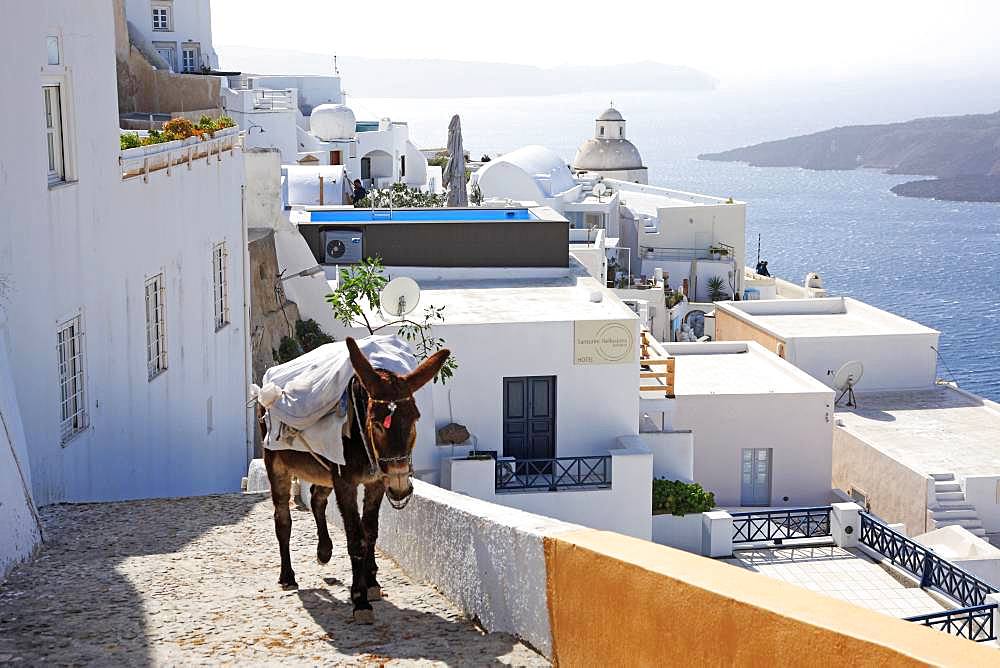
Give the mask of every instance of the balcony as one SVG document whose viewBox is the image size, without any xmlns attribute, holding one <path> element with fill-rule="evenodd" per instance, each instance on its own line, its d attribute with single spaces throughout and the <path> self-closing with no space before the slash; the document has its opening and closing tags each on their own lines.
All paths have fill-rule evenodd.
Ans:
<svg viewBox="0 0 1000 668">
<path fill-rule="evenodd" d="M 242 136 L 236 126 L 216 131 L 213 137 L 206 140 L 196 137 L 122 150 L 119 158 L 122 180 L 128 180 L 140 177 L 147 183 L 152 172 L 164 171 L 169 176 L 174 169 L 183 168 L 189 170 L 200 160 L 204 160 L 206 164 L 223 161 L 223 154 L 233 155 L 236 148 L 242 146 Z"/>
</svg>

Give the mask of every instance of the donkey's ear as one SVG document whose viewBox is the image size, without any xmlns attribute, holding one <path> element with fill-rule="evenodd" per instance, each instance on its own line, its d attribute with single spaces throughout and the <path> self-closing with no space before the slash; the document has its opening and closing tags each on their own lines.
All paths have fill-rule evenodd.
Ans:
<svg viewBox="0 0 1000 668">
<path fill-rule="evenodd" d="M 407 375 L 404 379 L 411 392 L 414 393 L 420 388 L 434 378 L 451 353 L 448 349 L 442 349 L 433 354 L 417 367 L 414 371 Z"/>
<path fill-rule="evenodd" d="M 365 390 L 371 395 L 382 381 L 362 352 L 353 338 L 347 337 L 346 342 L 352 365 Z"/>
</svg>

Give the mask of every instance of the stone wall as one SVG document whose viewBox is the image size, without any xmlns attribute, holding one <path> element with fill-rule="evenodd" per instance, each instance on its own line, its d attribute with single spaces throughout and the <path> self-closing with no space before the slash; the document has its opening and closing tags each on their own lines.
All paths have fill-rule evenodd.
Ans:
<svg viewBox="0 0 1000 668">
<path fill-rule="evenodd" d="M 275 357 L 283 337 L 295 337 L 295 323 L 300 317 L 297 305 L 286 298 L 278 276 L 279 271 L 274 240 L 274 233 L 272 229 L 250 228 L 248 236 L 248 248 L 250 260 L 251 295 L 251 322 L 253 381 L 259 384 L 266 369 L 276 364 Z"/>
</svg>

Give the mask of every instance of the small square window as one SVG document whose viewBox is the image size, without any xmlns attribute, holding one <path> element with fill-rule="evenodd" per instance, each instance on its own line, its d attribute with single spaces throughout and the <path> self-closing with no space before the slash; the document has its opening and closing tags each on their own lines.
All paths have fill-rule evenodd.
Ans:
<svg viewBox="0 0 1000 668">
<path fill-rule="evenodd" d="M 61 61 L 60 45 L 58 36 L 47 36 L 46 40 L 47 52 L 47 65 L 60 65 Z"/>
<path fill-rule="evenodd" d="M 171 31 L 171 6 L 164 4 L 160 5 L 154 5 L 152 8 L 152 27 L 154 31 Z"/>
</svg>

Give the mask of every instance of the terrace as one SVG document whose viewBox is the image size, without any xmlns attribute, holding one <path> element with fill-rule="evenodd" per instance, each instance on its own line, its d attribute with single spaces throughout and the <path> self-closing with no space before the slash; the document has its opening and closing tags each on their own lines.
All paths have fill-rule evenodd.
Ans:
<svg viewBox="0 0 1000 668">
<path fill-rule="evenodd" d="M 221 163 L 224 155 L 234 156 L 236 149 L 242 147 L 242 137 L 238 128 L 232 127 L 214 132 L 214 136 L 203 139 L 198 137 L 194 137 L 122 150 L 119 160 L 122 180 L 129 180 L 141 177 L 144 182 L 148 182 L 152 173 L 162 172 L 169 177 L 177 169 L 191 170 L 202 160 L 204 164 Z"/>
</svg>

